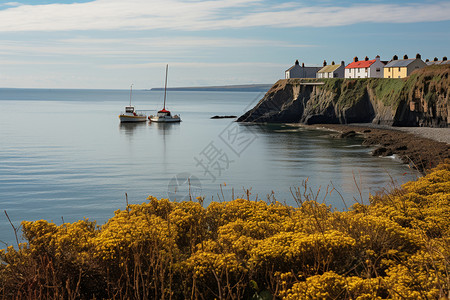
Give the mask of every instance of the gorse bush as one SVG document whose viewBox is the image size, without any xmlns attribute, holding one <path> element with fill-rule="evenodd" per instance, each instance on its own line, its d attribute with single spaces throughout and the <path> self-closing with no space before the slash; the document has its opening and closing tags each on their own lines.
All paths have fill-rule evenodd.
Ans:
<svg viewBox="0 0 450 300">
<path fill-rule="evenodd" d="M 239 199 L 221 203 L 213 202 L 206 208 L 195 202 L 177 202 L 149 197 L 147 202 L 139 205 L 128 205 L 125 210 L 116 211 L 115 216 L 102 226 L 85 219 L 71 224 L 67 223 L 58 226 L 48 221 L 22 222 L 23 234 L 27 242 L 1 251 L 0 278 L 0 294 L 3 299 L 269 299 L 433 299 L 449 297 L 450 287 L 450 163 L 446 162 L 427 175 L 391 192 L 373 196 L 370 205 L 356 204 L 346 212 L 334 211 L 328 206 L 316 202 L 304 195 L 299 207 L 295 208 L 275 202 L 269 203 Z"/>
</svg>

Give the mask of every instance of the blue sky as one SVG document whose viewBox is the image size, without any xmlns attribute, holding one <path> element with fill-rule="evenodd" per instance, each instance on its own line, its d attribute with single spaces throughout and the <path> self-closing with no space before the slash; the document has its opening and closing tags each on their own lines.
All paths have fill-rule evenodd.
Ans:
<svg viewBox="0 0 450 300">
<path fill-rule="evenodd" d="M 273 83 L 284 76 L 284 71 L 292 65 L 296 59 L 310 66 L 321 65 L 323 60 L 349 63 L 354 56 L 374 58 L 378 54 L 384 61 L 396 54 L 400 57 L 407 54 L 411 57 L 418 53 L 424 58 L 450 56 L 450 0 L 408 1 L 389 1 L 385 0 L 357 1 L 346 0 L 340 1 L 320 0 L 312 1 L 218 0 L 97 0 L 93 1 L 21 0 L 17 1 L 0 1 L 0 87 L 65 88 L 102 88 L 127 89 L 132 82 L 135 88 L 142 89 L 163 86 L 165 63 L 169 64 L 169 86 L 191 86 L 266 83 Z"/>
</svg>

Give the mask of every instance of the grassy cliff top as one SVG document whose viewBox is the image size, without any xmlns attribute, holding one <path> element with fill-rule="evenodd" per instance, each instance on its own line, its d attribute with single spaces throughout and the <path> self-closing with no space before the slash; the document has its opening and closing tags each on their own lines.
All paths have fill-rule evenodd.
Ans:
<svg viewBox="0 0 450 300">
<path fill-rule="evenodd" d="M 406 101 L 414 91 L 418 89 L 424 92 L 424 97 L 429 101 L 435 100 L 433 93 L 439 92 L 442 93 L 447 93 L 450 86 L 450 80 L 449 76 L 450 70 L 450 65 L 433 65 L 414 71 L 409 77 L 401 79 L 383 78 L 342 79 L 344 78 L 328 79 L 289 79 L 279 80 L 273 87 L 279 89 L 283 88 L 287 85 L 296 85 L 303 82 L 307 83 L 324 82 L 323 86 L 318 87 L 332 92 L 336 95 L 335 100 L 336 104 L 345 107 L 351 106 L 362 98 L 368 89 L 372 90 L 376 98 L 386 106 L 390 106 L 395 109 L 397 108 L 401 101 Z"/>
</svg>

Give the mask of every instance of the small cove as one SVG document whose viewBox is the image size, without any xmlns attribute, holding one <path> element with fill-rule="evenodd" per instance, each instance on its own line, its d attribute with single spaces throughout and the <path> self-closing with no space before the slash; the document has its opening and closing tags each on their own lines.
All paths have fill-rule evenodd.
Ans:
<svg viewBox="0 0 450 300">
<path fill-rule="evenodd" d="M 350 206 L 361 195 L 366 202 L 369 195 L 390 186 L 392 178 L 399 184 L 417 178 L 420 174 L 395 160 L 370 156 L 370 148 L 361 146 L 361 138 L 335 139 L 330 137 L 330 132 L 285 125 L 248 125 L 235 123 L 232 119 L 209 119 L 215 115 L 241 115 L 262 97 L 262 93 L 240 92 L 214 92 L 178 91 L 169 93 L 168 108 L 182 116 L 182 124 L 119 124 L 118 115 L 128 103 L 128 90 L 70 90 L 0 89 L 0 105 L 3 112 L 8 112 L 0 121 L 0 209 L 7 211 L 14 225 L 18 226 L 22 220 L 52 220 L 58 224 L 75 221 L 85 217 L 102 224 L 112 217 L 115 210 L 125 208 L 125 196 L 127 192 L 129 203 L 143 203 L 149 194 L 159 198 L 189 199 L 189 185 L 184 178 L 190 178 L 191 196 L 205 196 L 204 206 L 213 201 L 227 201 L 240 196 L 266 200 L 270 198 L 296 206 L 291 191 L 306 181 L 314 194 L 320 189 L 319 200 L 341 210 L 345 208 L 340 195 L 334 191 L 330 193 L 334 186 L 345 199 L 346 205 Z M 133 103 L 137 108 L 153 112 L 161 107 L 163 91 L 133 91 Z M 13 230 L 3 213 L 0 219 L 0 240 L 10 244 L 14 242 Z"/>
</svg>

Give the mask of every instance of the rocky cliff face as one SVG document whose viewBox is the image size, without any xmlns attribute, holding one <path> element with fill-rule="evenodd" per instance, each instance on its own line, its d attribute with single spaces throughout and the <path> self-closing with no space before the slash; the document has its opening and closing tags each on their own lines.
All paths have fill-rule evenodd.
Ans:
<svg viewBox="0 0 450 300">
<path fill-rule="evenodd" d="M 246 122 L 296 123 L 313 124 L 321 123 L 330 124 L 365 123 L 369 122 L 397 126 L 421 126 L 448 127 L 450 123 L 450 101 L 449 97 L 450 81 L 450 65 L 428 67 L 417 71 L 406 79 L 313 79 L 307 80 L 295 79 L 279 80 L 266 94 L 255 107 L 240 117 L 237 121 Z"/>
</svg>

